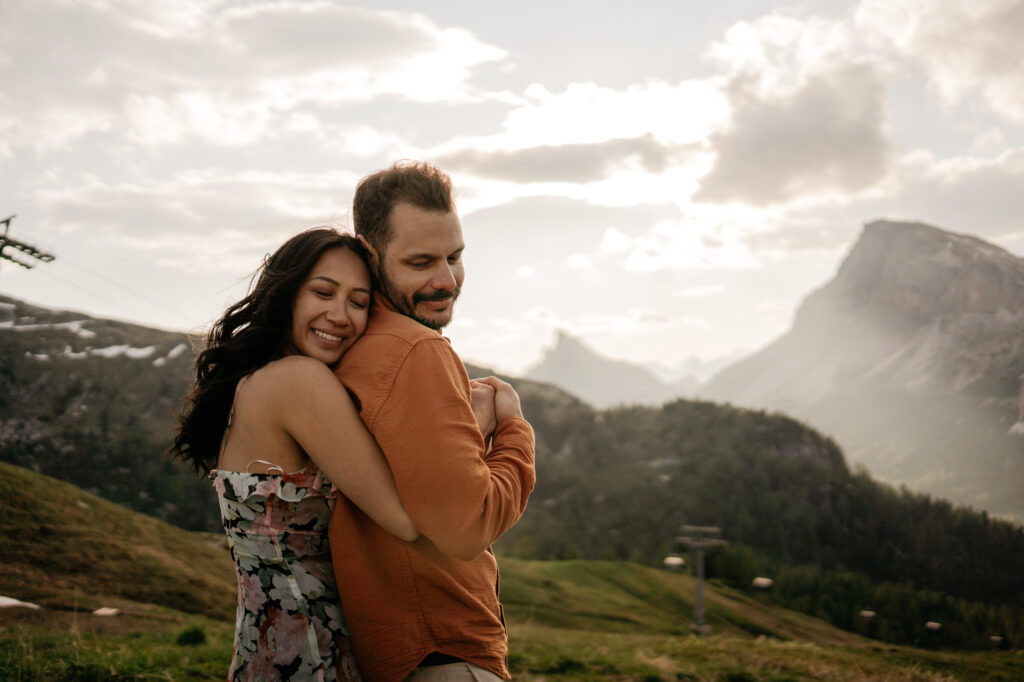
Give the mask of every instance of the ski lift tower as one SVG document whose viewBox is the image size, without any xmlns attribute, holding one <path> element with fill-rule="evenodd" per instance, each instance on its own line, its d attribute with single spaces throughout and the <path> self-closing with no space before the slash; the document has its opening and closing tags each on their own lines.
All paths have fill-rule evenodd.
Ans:
<svg viewBox="0 0 1024 682">
<path fill-rule="evenodd" d="M 15 218 L 17 214 L 13 214 L 0 222 L 4 226 L 3 233 L 0 237 L 0 259 L 7 260 L 27 269 L 33 268 L 35 263 L 22 260 L 6 249 L 10 248 L 18 252 L 18 256 L 25 255 L 44 263 L 53 261 L 55 256 L 26 243 L 14 239 L 8 236 L 11 221 Z"/>
<path fill-rule="evenodd" d="M 704 622 L 704 601 L 703 594 L 704 572 L 704 559 L 705 553 L 717 550 L 726 543 L 719 538 L 721 532 L 720 527 L 685 525 L 681 529 L 685 535 L 677 538 L 677 543 L 694 554 L 696 575 L 696 588 L 693 631 L 699 635 L 707 635 L 711 633 L 711 627 Z"/>
</svg>

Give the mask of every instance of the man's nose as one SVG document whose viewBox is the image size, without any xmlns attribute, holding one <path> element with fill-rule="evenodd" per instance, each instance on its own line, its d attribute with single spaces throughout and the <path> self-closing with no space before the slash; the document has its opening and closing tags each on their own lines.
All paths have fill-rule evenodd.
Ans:
<svg viewBox="0 0 1024 682">
<path fill-rule="evenodd" d="M 451 291 L 455 289 L 457 285 L 457 280 L 452 266 L 446 262 L 438 267 L 431 284 L 433 289 L 438 290 L 444 290 Z"/>
</svg>

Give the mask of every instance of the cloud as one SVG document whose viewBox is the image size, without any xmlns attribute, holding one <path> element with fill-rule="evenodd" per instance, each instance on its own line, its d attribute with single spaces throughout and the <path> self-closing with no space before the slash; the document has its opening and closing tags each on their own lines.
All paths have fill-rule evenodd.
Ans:
<svg viewBox="0 0 1024 682">
<path fill-rule="evenodd" d="M 659 174 L 675 163 L 682 150 L 659 142 L 651 133 L 636 138 L 607 140 L 603 142 L 559 145 L 545 145 L 520 149 L 484 151 L 476 147 L 467 147 L 438 157 L 434 160 L 442 167 L 483 177 L 519 183 L 544 182 L 560 182 L 583 183 L 599 180 L 624 167 L 636 167 L 648 173 Z"/>
<path fill-rule="evenodd" d="M 514 148 L 534 146 L 592 143 L 615 139 L 635 139 L 650 134 L 663 143 L 690 144 L 703 140 L 714 125 L 726 116 L 725 103 L 713 83 L 700 80 L 689 80 L 674 84 L 658 81 L 643 82 L 620 90 L 599 86 L 593 83 L 573 83 L 560 93 L 553 93 L 537 83 L 526 89 L 523 103 L 509 112 L 503 123 L 508 144 L 503 146 Z"/>
<path fill-rule="evenodd" d="M 633 240 L 631 239 L 621 231 L 615 228 L 606 229 L 600 246 L 601 250 L 611 253 L 622 253 L 627 251 L 633 246 Z"/>
<path fill-rule="evenodd" d="M 853 40 L 843 23 L 770 15 L 755 22 L 738 24 L 710 52 L 727 67 L 723 90 L 732 108 L 729 124 L 711 136 L 711 145 L 718 156 L 693 198 L 698 201 L 715 202 L 737 201 L 755 205 L 769 205 L 822 194 L 849 194 L 868 188 L 883 178 L 889 154 L 885 114 L 885 84 L 882 72 L 871 62 L 853 54 Z"/>
<path fill-rule="evenodd" d="M 704 298 L 714 296 L 726 290 L 725 285 L 719 284 L 712 284 L 708 285 L 704 285 L 688 287 L 674 291 L 671 295 L 674 297 L 693 298 Z"/>
<path fill-rule="evenodd" d="M 875 34 L 923 72 L 931 85 L 948 104 L 956 104 L 976 93 L 998 114 L 1017 123 L 1024 123 L 1024 71 L 1019 67 L 1024 59 L 1021 40 L 1024 30 L 1024 3 L 1019 0 L 959 0 L 939 2 L 935 0 L 863 0 L 855 16 L 860 27 Z"/>
<path fill-rule="evenodd" d="M 566 267 L 573 269 L 578 269 L 582 270 L 594 268 L 594 263 L 589 255 L 577 253 L 569 256 L 566 261 Z"/>
<path fill-rule="evenodd" d="M 191 271 L 198 269 L 230 269 L 217 254 L 242 252 L 250 253 L 271 251 L 290 234 L 331 220 L 339 211 L 339 188 L 354 186 L 357 176 L 350 174 L 293 174 L 252 172 L 235 175 L 212 171 L 193 171 L 158 182 L 103 184 L 97 181 L 63 189 L 40 191 L 38 197 L 42 212 L 41 227 L 64 233 L 86 232 L 133 250 L 159 254 L 164 264 Z"/>
<path fill-rule="evenodd" d="M 925 222 L 944 229 L 973 234 L 1004 247 L 1024 245 L 1024 195 L 1018 190 L 1024 183 L 1024 147 L 1005 151 L 994 157 L 964 155 L 941 159 L 928 152 L 916 151 L 896 160 L 883 193 L 856 198 L 842 204 L 819 204 L 793 210 L 778 218 L 770 230 L 748 234 L 746 244 L 754 251 L 800 253 L 825 252 L 840 253 L 852 243 L 864 223 L 880 218 Z"/>
<path fill-rule="evenodd" d="M 135 144 L 158 145 L 176 143 L 189 135 L 212 144 L 239 145 L 273 135 L 282 118 L 301 106 L 338 104 L 387 96 L 426 102 L 474 101 L 492 95 L 474 90 L 468 83 L 474 66 L 504 58 L 504 50 L 481 42 L 466 30 L 439 27 L 423 15 L 338 6 L 328 2 L 265 2 L 233 7 L 206 3 L 152 3 L 141 0 L 79 4 L 43 1 L 5 5 L 0 38 L 0 76 L 5 84 L 0 107 L 0 147 L 32 146 L 37 149 L 54 149 L 90 133 L 128 135 Z"/>
</svg>

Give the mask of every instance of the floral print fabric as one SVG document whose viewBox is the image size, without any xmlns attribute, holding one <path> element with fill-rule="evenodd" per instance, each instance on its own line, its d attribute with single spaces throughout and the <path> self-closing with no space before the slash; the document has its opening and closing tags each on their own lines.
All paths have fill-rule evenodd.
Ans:
<svg viewBox="0 0 1024 682">
<path fill-rule="evenodd" d="M 228 680 L 239 681 L 317 680 L 322 681 L 360 680 L 349 641 L 332 568 L 327 528 L 335 492 L 312 465 L 294 474 L 254 474 L 214 470 L 211 476 L 219 501 L 222 520 L 228 538 L 238 580 L 238 603 L 233 654 Z"/>
</svg>

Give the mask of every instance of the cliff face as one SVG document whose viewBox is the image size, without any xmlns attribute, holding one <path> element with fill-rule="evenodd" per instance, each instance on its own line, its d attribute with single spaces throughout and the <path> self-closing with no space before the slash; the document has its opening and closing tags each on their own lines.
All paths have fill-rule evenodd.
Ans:
<svg viewBox="0 0 1024 682">
<path fill-rule="evenodd" d="M 798 310 L 791 330 L 760 352 L 718 373 L 700 393 L 707 398 L 788 411 L 835 435 L 852 460 L 864 463 L 878 476 L 960 501 L 1024 519 L 1024 504 L 1016 500 L 1024 480 L 1024 366 L 1024 260 L 977 238 L 917 223 L 879 221 L 868 224 L 831 282 L 809 295 Z M 1009 480 L 1018 485 L 1016 494 L 1009 486 Z"/>
</svg>

